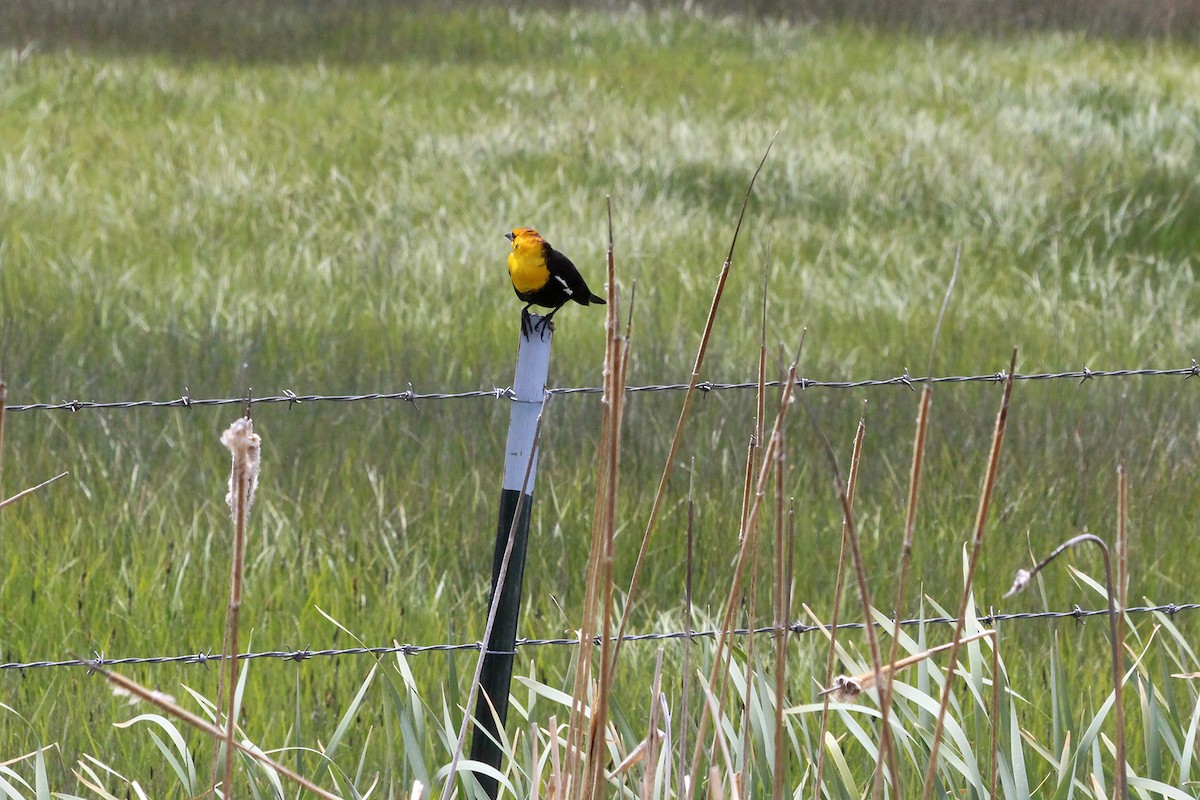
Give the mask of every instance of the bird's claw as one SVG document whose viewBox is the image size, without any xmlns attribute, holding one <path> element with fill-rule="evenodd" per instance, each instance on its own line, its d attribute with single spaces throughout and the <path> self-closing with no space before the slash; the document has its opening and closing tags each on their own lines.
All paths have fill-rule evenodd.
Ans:
<svg viewBox="0 0 1200 800">
<path fill-rule="evenodd" d="M 539 317 L 538 321 L 534 322 L 530 313 L 526 310 L 522 310 L 521 325 L 521 333 L 526 339 L 530 339 L 532 332 L 538 332 L 540 338 L 544 340 L 548 332 L 552 333 L 555 329 L 554 325 L 549 317 Z"/>
</svg>

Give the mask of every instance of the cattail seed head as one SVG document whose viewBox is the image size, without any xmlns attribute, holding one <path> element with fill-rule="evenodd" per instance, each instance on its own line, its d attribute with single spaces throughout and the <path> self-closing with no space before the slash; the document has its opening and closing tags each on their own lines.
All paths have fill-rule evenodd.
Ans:
<svg viewBox="0 0 1200 800">
<path fill-rule="evenodd" d="M 1029 570 L 1023 569 L 1019 569 L 1016 573 L 1014 581 L 1010 589 L 1003 597 L 1006 599 L 1022 591 L 1027 588 L 1032 578 L 1032 574 Z"/>
<path fill-rule="evenodd" d="M 832 699 L 836 702 L 846 702 L 858 697 L 864 691 L 864 687 L 859 681 L 854 678 L 842 675 L 834 677 L 834 682 L 832 687 L 821 692 L 821 695 L 832 694 Z"/>
<path fill-rule="evenodd" d="M 254 433 L 252 420 L 246 416 L 235 421 L 221 434 L 221 442 L 231 450 L 232 460 L 229 488 L 226 499 L 236 522 L 239 496 L 243 498 L 245 514 L 249 511 L 258 482 L 260 465 L 261 436 Z"/>
</svg>

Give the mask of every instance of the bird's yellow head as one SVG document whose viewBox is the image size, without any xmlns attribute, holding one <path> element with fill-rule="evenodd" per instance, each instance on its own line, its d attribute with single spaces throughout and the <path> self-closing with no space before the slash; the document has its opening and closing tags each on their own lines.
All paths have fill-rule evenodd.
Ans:
<svg viewBox="0 0 1200 800">
<path fill-rule="evenodd" d="M 512 242 L 512 247 L 513 251 L 527 250 L 533 248 L 540 248 L 544 243 L 544 241 L 537 231 L 531 228 L 523 227 L 513 229 L 510 233 L 504 235 Z"/>
</svg>

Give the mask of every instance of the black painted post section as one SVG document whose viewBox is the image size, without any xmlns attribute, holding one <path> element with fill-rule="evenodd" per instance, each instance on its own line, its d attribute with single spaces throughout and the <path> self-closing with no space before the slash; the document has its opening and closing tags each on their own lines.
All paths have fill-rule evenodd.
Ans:
<svg viewBox="0 0 1200 800">
<path fill-rule="evenodd" d="M 471 742 L 470 758 L 499 770 L 503 753 L 498 745 L 498 730 L 506 722 L 517 630 L 537 458 L 533 448 L 537 423 L 544 401 L 552 331 L 520 335 L 513 401 L 506 449 L 504 478 L 501 494 L 489 601 L 494 597 L 511 532 L 513 545 L 490 637 L 487 642 L 475 710 L 476 725 Z M 474 773 L 488 797 L 495 798 L 498 792 L 498 781 L 490 775 Z M 535 323 L 541 319 L 534 315 L 530 319 Z"/>
</svg>

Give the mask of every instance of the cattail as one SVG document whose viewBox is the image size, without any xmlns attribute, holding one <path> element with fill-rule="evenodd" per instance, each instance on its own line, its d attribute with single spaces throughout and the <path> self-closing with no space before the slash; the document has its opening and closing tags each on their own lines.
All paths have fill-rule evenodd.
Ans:
<svg viewBox="0 0 1200 800">
<path fill-rule="evenodd" d="M 260 463 L 261 437 L 254 433 L 252 420 L 246 416 L 235 421 L 221 434 L 221 443 L 228 447 L 232 455 L 232 462 L 228 493 L 225 498 L 236 523 L 237 517 L 237 505 L 239 495 L 244 499 L 243 514 L 249 511 L 258 482 Z"/>
<path fill-rule="evenodd" d="M 253 421 L 248 416 L 235 420 L 222 434 L 221 441 L 232 453 L 232 463 L 226 501 L 230 508 L 234 527 L 234 549 L 231 567 L 230 593 L 226 613 L 226 629 L 223 650 L 227 658 L 218 692 L 218 706 L 223 698 L 227 703 L 226 710 L 224 778 L 222 784 L 222 794 L 228 800 L 233 797 L 232 780 L 235 746 L 236 687 L 238 676 L 238 641 L 240 608 L 242 603 L 247 519 L 258 482 L 260 466 L 261 437 L 253 432 Z M 214 777 L 220 758 L 220 748 L 214 756 Z"/>
<path fill-rule="evenodd" d="M 880 688 L 880 680 L 885 685 L 889 683 L 893 675 L 900 670 L 929 658 L 936 654 L 952 648 L 953 643 L 946 643 L 909 656 L 884 667 L 877 673 L 873 670 L 852 677 L 841 675 L 834 678 L 832 686 L 820 692 L 820 696 L 831 695 L 835 702 L 845 702 L 855 699 L 865 691 Z M 968 644 L 985 637 L 995 637 L 995 631 L 988 629 L 963 637 L 959 644 Z"/>
<path fill-rule="evenodd" d="M 1002 598 L 1007 599 L 1023 591 L 1029 584 L 1032 578 L 1032 574 L 1029 570 L 1023 569 L 1018 569 L 1015 575 L 1014 581 L 1010 589 Z"/>
</svg>

